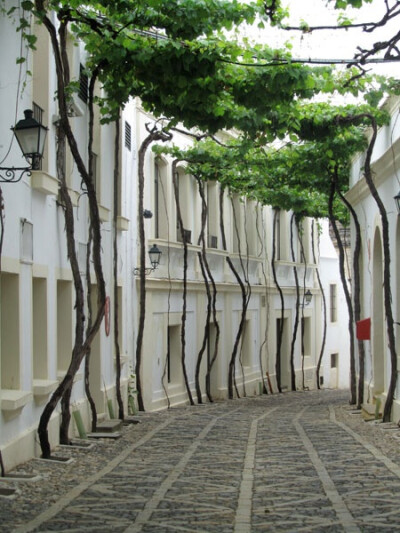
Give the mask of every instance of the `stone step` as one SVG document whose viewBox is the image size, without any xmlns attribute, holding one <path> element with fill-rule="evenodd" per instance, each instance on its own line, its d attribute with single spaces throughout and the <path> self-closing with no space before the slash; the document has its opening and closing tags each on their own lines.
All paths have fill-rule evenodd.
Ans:
<svg viewBox="0 0 400 533">
<path fill-rule="evenodd" d="M 121 433 L 117 432 L 111 432 L 107 431 L 109 432 L 102 432 L 88 433 L 87 436 L 90 439 L 118 439 L 122 436 Z"/>
<path fill-rule="evenodd" d="M 122 421 L 118 419 L 109 419 L 101 422 L 97 424 L 97 432 L 117 432 L 121 430 L 122 428 Z"/>
<path fill-rule="evenodd" d="M 382 417 L 383 409 L 383 403 L 381 402 L 377 413 L 377 407 L 376 403 L 368 403 L 362 404 L 362 415 L 364 419 L 369 420 L 375 419 L 376 417 L 380 418 Z"/>
</svg>

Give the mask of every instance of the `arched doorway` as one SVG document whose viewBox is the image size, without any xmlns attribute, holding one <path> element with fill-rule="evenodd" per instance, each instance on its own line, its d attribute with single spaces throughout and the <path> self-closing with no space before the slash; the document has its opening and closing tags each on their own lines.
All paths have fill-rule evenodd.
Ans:
<svg viewBox="0 0 400 533">
<path fill-rule="evenodd" d="M 385 331 L 384 303 L 383 284 L 383 259 L 381 235 L 378 227 L 375 232 L 373 250 L 373 290 L 372 335 L 373 376 L 374 388 L 374 394 L 378 394 L 384 391 L 385 377 L 385 364 L 386 354 Z"/>
</svg>

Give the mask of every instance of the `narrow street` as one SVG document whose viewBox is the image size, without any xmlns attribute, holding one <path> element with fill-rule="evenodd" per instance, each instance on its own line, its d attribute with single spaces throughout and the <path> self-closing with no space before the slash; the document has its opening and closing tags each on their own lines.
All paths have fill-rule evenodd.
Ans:
<svg viewBox="0 0 400 533">
<path fill-rule="evenodd" d="M 137 418 L 141 423 L 124 426 L 120 440 L 95 442 L 92 449 L 58 448 L 57 454 L 75 458 L 69 465 L 35 459 L 20 467 L 19 471 L 38 473 L 39 479 L 30 481 L 2 480 L 0 487 L 18 487 L 12 498 L 0 497 L 0 528 L 3 533 L 37 531 L 140 533 L 191 532 L 245 533 L 250 532 L 357 532 L 398 531 L 400 526 L 400 431 L 391 424 L 366 423 L 348 406 L 348 392 L 328 390 L 279 394 L 169 410 L 159 413 L 142 413 Z"/>
</svg>

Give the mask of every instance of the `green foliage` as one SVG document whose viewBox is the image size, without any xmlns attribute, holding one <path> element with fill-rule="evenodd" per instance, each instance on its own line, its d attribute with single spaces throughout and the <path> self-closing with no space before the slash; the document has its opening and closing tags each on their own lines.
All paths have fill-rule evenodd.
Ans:
<svg viewBox="0 0 400 533">
<path fill-rule="evenodd" d="M 59 18 L 69 22 L 76 37 L 84 42 L 88 56 L 86 68 L 88 76 L 97 68 L 105 96 L 96 99 L 104 122 L 114 120 L 122 106 L 132 97 L 140 97 L 144 108 L 158 117 L 165 117 L 171 127 L 178 123 L 212 134 L 222 129 L 237 131 L 227 148 L 209 139 L 198 142 L 190 149 L 182 151 L 175 147 L 158 147 L 154 150 L 168 152 L 172 157 L 188 161 L 188 171 L 204 180 L 217 180 L 233 191 L 255 199 L 262 203 L 293 210 L 298 215 L 325 216 L 330 181 L 335 173 L 341 190 L 346 191 L 350 159 L 355 152 L 365 149 L 369 115 L 373 114 L 381 126 L 389 117 L 377 109 L 379 102 L 388 91 L 399 92 L 400 86 L 396 80 L 374 79 L 370 76 L 360 77 L 354 68 L 337 73 L 331 68 L 292 64 L 289 49 L 278 50 L 265 45 L 249 46 L 228 38 L 228 32 L 239 28 L 242 23 L 263 23 L 263 10 L 275 25 L 286 14 L 279 0 L 268 0 L 242 4 L 236 0 L 102 0 L 81 3 L 76 0 L 48 0 L 47 9 L 53 9 Z M 356 96 L 364 95 L 364 103 L 354 106 L 334 106 L 328 103 L 315 103 L 314 96 L 321 94 L 349 94 Z M 34 47 L 35 39 L 30 33 L 29 18 L 22 17 L 19 28 L 30 47 Z M 40 22 L 49 12 L 37 10 L 37 4 L 26 0 L 22 6 Z M 348 5 L 358 6 L 362 1 L 338 1 L 335 7 L 343 9 Z M 66 92 L 69 98 L 77 89 L 77 81 L 72 81 Z M 345 218 L 337 204 L 338 218 Z"/>
<path fill-rule="evenodd" d="M 370 3 L 373 1 L 371 0 L 336 0 L 335 4 L 335 8 L 338 9 L 345 9 L 348 7 L 358 8 L 362 7 L 363 3 Z"/>
</svg>

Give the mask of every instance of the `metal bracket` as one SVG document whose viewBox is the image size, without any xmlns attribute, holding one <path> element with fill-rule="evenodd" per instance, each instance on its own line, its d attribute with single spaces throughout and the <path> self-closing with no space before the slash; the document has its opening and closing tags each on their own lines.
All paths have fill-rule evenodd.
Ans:
<svg viewBox="0 0 400 533">
<path fill-rule="evenodd" d="M 0 167 L 0 182 L 7 183 L 16 183 L 20 181 L 25 173 L 31 176 L 31 167 Z M 18 176 L 18 172 L 22 173 Z"/>
</svg>

